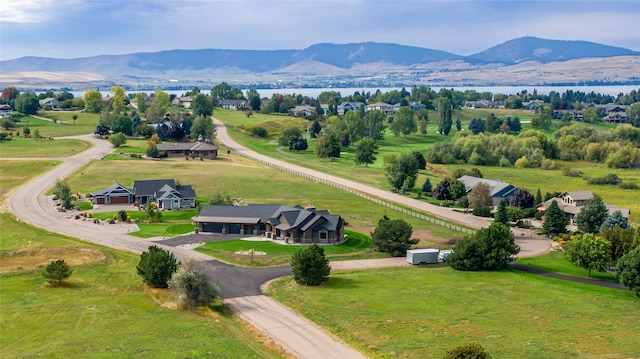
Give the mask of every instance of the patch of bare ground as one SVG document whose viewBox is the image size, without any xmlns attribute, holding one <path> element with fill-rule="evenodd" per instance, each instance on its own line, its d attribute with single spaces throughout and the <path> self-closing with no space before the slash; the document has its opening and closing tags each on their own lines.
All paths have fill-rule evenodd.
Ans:
<svg viewBox="0 0 640 359">
<path fill-rule="evenodd" d="M 101 261 L 107 259 L 102 251 L 95 249 L 77 247 L 45 248 L 37 247 L 39 248 L 26 248 L 13 251 L 8 251 L 0 253 L 0 273 L 6 273 L 25 270 L 31 270 L 45 267 L 55 260 L 64 259 L 67 264 L 74 266 Z"/>
</svg>

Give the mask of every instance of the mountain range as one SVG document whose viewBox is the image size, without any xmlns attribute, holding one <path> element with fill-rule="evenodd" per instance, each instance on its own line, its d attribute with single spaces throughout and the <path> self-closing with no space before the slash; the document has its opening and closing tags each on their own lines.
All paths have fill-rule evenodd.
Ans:
<svg viewBox="0 0 640 359">
<path fill-rule="evenodd" d="M 106 86 L 116 84 L 128 86 L 208 86 L 224 81 L 237 84 L 256 85 L 284 84 L 308 87 L 344 85 L 351 86 L 391 86 L 421 84 L 466 85 L 562 84 L 601 83 L 631 84 L 640 83 L 640 52 L 586 41 L 568 41 L 523 37 L 505 42 L 473 55 L 463 56 L 438 50 L 388 43 L 371 42 L 344 44 L 320 43 L 301 50 L 226 50 L 222 49 L 172 50 L 149 53 L 135 53 L 123 55 L 106 55 L 69 59 L 29 57 L 0 61 L 0 86 L 34 87 L 49 88 L 53 87 Z"/>
</svg>

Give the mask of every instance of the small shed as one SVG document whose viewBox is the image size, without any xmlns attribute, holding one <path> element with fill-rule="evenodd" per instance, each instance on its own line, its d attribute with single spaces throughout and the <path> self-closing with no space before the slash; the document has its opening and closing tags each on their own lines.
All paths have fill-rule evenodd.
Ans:
<svg viewBox="0 0 640 359">
<path fill-rule="evenodd" d="M 407 250 L 406 258 L 408 262 L 414 265 L 421 264 L 434 264 L 438 263 L 439 249 L 434 249 L 428 248 L 430 249 L 423 249 Z"/>
</svg>

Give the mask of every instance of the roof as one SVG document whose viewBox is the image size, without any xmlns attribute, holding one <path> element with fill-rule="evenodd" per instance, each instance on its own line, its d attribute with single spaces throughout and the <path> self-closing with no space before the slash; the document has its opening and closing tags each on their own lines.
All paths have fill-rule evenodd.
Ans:
<svg viewBox="0 0 640 359">
<path fill-rule="evenodd" d="M 153 196 L 159 190 L 166 185 L 168 185 L 172 188 L 176 188 L 175 181 L 172 179 L 163 179 L 161 180 L 142 180 L 134 181 L 132 189 L 136 196 Z"/>
<path fill-rule="evenodd" d="M 91 193 L 92 196 L 100 196 L 104 195 L 109 194 L 117 190 L 124 190 L 125 192 L 132 193 L 131 190 L 116 182 L 110 186 L 106 188 L 101 189 Z"/>
<path fill-rule="evenodd" d="M 594 194 L 590 191 L 586 190 L 581 190 L 579 191 L 568 191 L 563 193 L 560 197 L 564 197 L 566 195 L 570 196 L 573 200 L 587 200 L 592 198 Z"/>
<path fill-rule="evenodd" d="M 506 182 L 503 182 L 497 179 L 486 179 L 465 175 L 457 179 L 457 180 L 463 183 L 467 192 L 469 192 L 479 183 L 486 183 L 489 187 L 492 198 L 496 196 L 496 195 L 505 196 L 516 189 L 516 187 Z"/>
<path fill-rule="evenodd" d="M 238 223 L 265 223 L 268 221 L 277 228 L 283 230 L 287 230 L 293 228 L 298 228 L 303 231 L 325 229 L 333 231 L 343 224 L 340 215 L 332 215 L 327 211 L 315 211 L 307 210 L 299 206 L 293 207 L 275 204 L 250 204 L 246 206 L 203 206 L 198 216 L 191 218 L 196 222 L 215 222 Z M 286 222 L 280 221 L 283 216 Z"/>
<path fill-rule="evenodd" d="M 188 142 L 184 143 L 163 143 L 157 145 L 158 150 L 163 151 L 169 151 L 174 150 L 183 151 L 187 150 L 188 151 L 205 151 L 216 150 L 219 148 L 216 146 L 208 143 L 202 142 L 197 142 L 193 143 Z"/>
</svg>

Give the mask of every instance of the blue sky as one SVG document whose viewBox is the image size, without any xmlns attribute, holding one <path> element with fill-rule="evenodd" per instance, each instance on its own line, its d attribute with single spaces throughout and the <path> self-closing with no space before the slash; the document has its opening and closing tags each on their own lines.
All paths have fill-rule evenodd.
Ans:
<svg viewBox="0 0 640 359">
<path fill-rule="evenodd" d="M 4 60 L 27 56 L 71 58 L 110 54 L 120 54 L 178 49 L 302 49 L 316 43 L 389 42 L 446 51 L 461 55 L 469 55 L 517 37 L 530 36 L 563 40 L 586 40 L 640 51 L 640 0 L 609 1 L 605 0 L 551 0 L 473 1 L 341 0 L 228 1 L 206 0 L 195 1 L 183 0 L 9 0 L 2 2 L 0 10 L 0 59 Z"/>
</svg>

